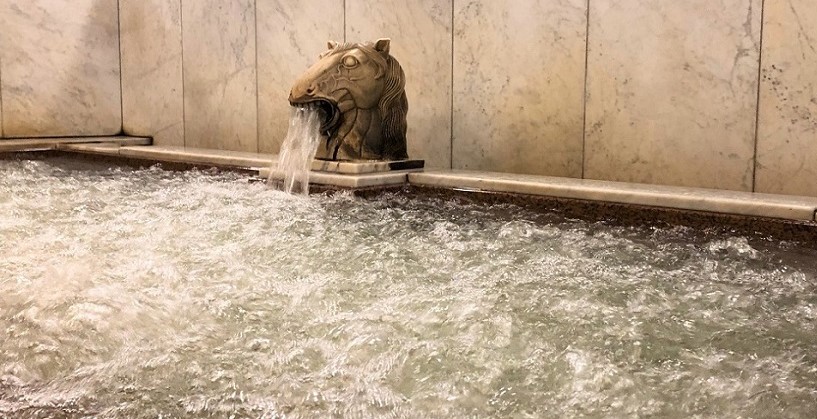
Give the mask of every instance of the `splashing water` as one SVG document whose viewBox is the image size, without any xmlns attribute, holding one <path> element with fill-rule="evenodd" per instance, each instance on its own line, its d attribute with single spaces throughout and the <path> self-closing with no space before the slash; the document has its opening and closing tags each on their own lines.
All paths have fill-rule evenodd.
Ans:
<svg viewBox="0 0 817 419">
<path fill-rule="evenodd" d="M 288 132 L 282 145 L 277 164 L 273 162 L 267 182 L 272 182 L 276 175 L 283 178 L 282 190 L 288 193 L 296 193 L 309 194 L 309 176 L 311 163 L 316 153 L 318 145 L 323 137 L 320 132 L 321 118 L 321 113 L 318 107 L 314 105 L 307 105 L 303 106 L 292 107 Z"/>
<path fill-rule="evenodd" d="M 304 196 L 284 194 L 235 174 L 120 169 L 50 160 L 0 161 L 0 418 L 112 418 L 505 417 L 816 418 L 817 399 L 817 251 L 800 243 L 739 236 L 724 230 L 702 231 L 685 228 L 625 227 L 567 219 L 556 213 L 535 213 L 513 205 L 487 205 L 392 193 L 366 201 L 347 194 Z"/>
</svg>

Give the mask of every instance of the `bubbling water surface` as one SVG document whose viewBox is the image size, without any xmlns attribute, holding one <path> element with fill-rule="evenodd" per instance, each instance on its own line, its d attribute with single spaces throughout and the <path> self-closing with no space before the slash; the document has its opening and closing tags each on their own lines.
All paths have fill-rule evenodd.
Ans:
<svg viewBox="0 0 817 419">
<path fill-rule="evenodd" d="M 686 228 L 624 227 L 566 219 L 555 213 L 533 213 L 516 206 L 471 204 L 393 194 L 365 201 L 347 194 L 305 197 L 276 191 L 236 174 L 86 167 L 50 159 L 0 161 L 0 400 L 0 417 L 600 417 L 815 417 L 817 399 L 817 273 L 814 251 L 789 243 Z"/>
</svg>

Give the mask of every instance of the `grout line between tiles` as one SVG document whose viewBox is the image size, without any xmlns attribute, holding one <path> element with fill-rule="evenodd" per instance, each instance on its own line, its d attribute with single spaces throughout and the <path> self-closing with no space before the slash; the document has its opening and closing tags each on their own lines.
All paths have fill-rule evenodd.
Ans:
<svg viewBox="0 0 817 419">
<path fill-rule="evenodd" d="M 765 0 L 761 0 L 760 33 L 758 56 L 758 60 L 756 108 L 753 152 L 752 179 L 752 183 L 751 190 L 756 193 L 757 187 L 758 150 L 759 133 L 761 96 L 761 88 L 763 65 L 763 45 L 765 8 Z"/>
<path fill-rule="evenodd" d="M 2 88 L 2 62 L 0 59 L 0 138 L 4 138 L 4 131 L 5 127 L 3 121 L 3 111 Z"/>
<path fill-rule="evenodd" d="M 260 133 L 260 119 L 259 96 L 259 76 L 258 53 L 259 49 L 258 36 L 258 17 L 257 0 L 254 0 L 254 13 L 255 35 L 255 82 L 256 86 L 255 93 L 256 115 L 256 152 L 260 153 L 261 136 Z"/>
<path fill-rule="evenodd" d="M 455 56 L 454 52 L 455 42 L 455 0 L 451 0 L 451 63 L 450 86 L 450 132 L 449 155 L 449 168 L 453 170 L 454 140 L 454 74 Z"/>
<path fill-rule="evenodd" d="M 590 0 L 587 0 L 586 5 L 586 22 L 585 45 L 585 59 L 583 93 L 582 101 L 583 105 L 582 126 L 582 138 L 581 161 L 581 179 L 585 178 L 586 145 L 587 129 L 587 104 L 588 82 L 589 56 L 590 20 Z"/>
<path fill-rule="evenodd" d="M 120 107 L 120 127 L 119 134 L 125 134 L 124 129 L 124 99 L 123 76 L 123 69 L 124 71 L 123 62 L 122 37 L 121 18 L 121 0 L 117 0 L 117 38 L 119 62 Z"/>
<path fill-rule="evenodd" d="M 181 89 L 182 99 L 182 146 L 186 148 L 187 143 L 186 118 L 186 106 L 185 83 L 185 70 L 184 47 L 184 37 L 183 0 L 179 0 L 179 13 L 181 57 L 181 77 L 182 85 Z"/>
</svg>

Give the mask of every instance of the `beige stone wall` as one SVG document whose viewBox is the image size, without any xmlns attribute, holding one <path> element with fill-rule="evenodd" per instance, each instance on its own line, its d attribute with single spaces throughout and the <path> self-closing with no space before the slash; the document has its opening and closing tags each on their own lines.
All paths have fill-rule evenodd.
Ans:
<svg viewBox="0 0 817 419">
<path fill-rule="evenodd" d="M 453 168 L 574 177 L 581 177 L 583 117 L 583 95 L 586 39 L 586 0 L 563 0 L 544 2 L 536 0 L 464 0 L 455 2 L 453 142 Z"/>
<path fill-rule="evenodd" d="M 123 130 L 128 133 L 152 136 L 157 144 L 180 146 L 185 145 L 183 66 L 182 59 L 181 0 L 119 0 L 122 72 Z"/>
<path fill-rule="evenodd" d="M 757 151 L 756 191 L 760 192 L 794 194 L 817 196 L 817 3 L 813 0 L 765 0 L 764 28 Z"/>
<path fill-rule="evenodd" d="M 1 0 L 0 5 L 0 108 L 2 112 L 2 132 L 4 137 L 33 137 L 75 135 L 108 135 L 118 133 L 121 129 L 120 69 L 117 0 Z"/>
<path fill-rule="evenodd" d="M 323 52 L 327 40 L 362 41 L 391 36 L 393 54 L 401 61 L 408 77 L 410 155 L 426 159 L 430 167 L 524 173 L 817 196 L 817 38 L 817 11 L 812 0 L 550 0 L 420 0 L 416 1 L 312 0 L 117 0 L 103 0 L 4 0 L 9 7 L 0 7 L 0 128 L 4 136 L 112 134 L 122 128 L 128 134 L 151 135 L 160 144 L 275 153 L 285 135 L 289 113 L 286 98 L 291 81 Z M 121 37 L 121 99 L 119 43 Z"/>
</svg>

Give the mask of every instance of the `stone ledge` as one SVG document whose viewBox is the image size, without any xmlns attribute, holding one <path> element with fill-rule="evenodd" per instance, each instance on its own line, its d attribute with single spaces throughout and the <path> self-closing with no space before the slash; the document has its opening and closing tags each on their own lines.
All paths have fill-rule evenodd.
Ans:
<svg viewBox="0 0 817 419">
<path fill-rule="evenodd" d="M 409 173 L 409 184 L 461 190 L 500 192 L 627 204 L 738 215 L 806 221 L 814 221 L 817 210 L 817 198 L 707 189 L 566 178 L 486 172 L 443 170 L 419 173 Z"/>
<path fill-rule="evenodd" d="M 259 172 L 259 176 L 265 179 L 269 176 L 271 164 L 278 160 L 276 155 L 268 154 L 170 146 L 122 146 L 112 143 L 98 143 L 96 144 L 65 144 L 58 147 L 62 151 L 164 162 L 196 164 L 235 168 L 248 168 Z M 334 187 L 356 189 L 384 186 L 393 186 L 406 184 L 408 180 L 407 175 L 410 170 L 394 170 L 389 162 L 364 162 L 360 163 L 340 162 L 346 170 L 359 170 L 364 172 L 353 174 L 335 173 L 312 171 L 310 177 L 310 184 Z M 388 170 L 378 173 L 364 171 L 373 169 Z M 363 165 L 361 169 L 355 169 L 356 165 Z M 410 164 L 417 165 L 416 160 Z"/>
<path fill-rule="evenodd" d="M 382 186 L 393 186 L 406 184 L 408 180 L 408 171 L 394 171 L 379 173 L 349 174 L 342 174 L 310 171 L 309 184 L 355 189 Z M 270 168 L 262 168 L 259 172 L 259 176 L 265 179 L 269 178 Z M 273 179 L 282 179 L 282 176 L 278 173 L 273 173 Z"/>
<path fill-rule="evenodd" d="M 727 214 L 806 221 L 814 222 L 817 215 L 817 198 L 643 184 L 488 172 L 441 170 L 427 172 L 399 171 L 391 170 L 380 173 L 333 173 L 313 171 L 309 179 L 312 184 L 354 189 L 383 186 L 394 186 L 408 183 L 416 185 L 452 189 L 498 192 L 606 202 Z M 277 160 L 276 155 L 206 149 L 175 147 L 121 145 L 134 141 L 147 140 L 133 137 L 91 137 L 92 143 L 86 138 L 49 146 L 65 151 L 125 157 L 139 159 L 242 168 L 257 170 L 262 178 L 268 178 L 270 164 Z M 338 162 L 338 168 L 343 164 L 355 164 L 348 162 Z M 370 165 L 377 165 L 377 162 L 363 162 Z M 1 140 L 0 147 L 6 141 L 18 140 Z"/>
<path fill-rule="evenodd" d="M 424 160 L 407 160 L 385 161 L 337 161 L 319 160 L 317 159 L 312 162 L 311 171 L 345 174 L 356 174 L 377 173 L 393 171 L 419 171 L 423 169 L 424 165 Z"/>
<path fill-rule="evenodd" d="M 101 136 L 99 137 L 65 137 L 43 138 L 28 138 L 0 139 L 0 152 L 13 152 L 34 151 L 57 150 L 66 145 L 79 144 L 96 144 L 101 143 L 114 144 L 118 146 L 128 146 L 149 145 L 152 143 L 152 139 L 148 137 L 110 136 Z"/>
<path fill-rule="evenodd" d="M 208 149 L 178 147 L 172 146 L 116 146 L 112 144 L 101 143 L 99 144 L 69 144 L 60 146 L 58 150 L 82 153 L 124 157 L 136 159 L 206 165 L 242 168 L 257 168 L 270 166 L 271 162 L 276 160 L 276 155 Z"/>
<path fill-rule="evenodd" d="M 272 161 L 276 160 L 276 156 L 271 154 L 264 154 L 244 152 L 219 150 L 168 146 L 162 147 L 152 146 L 154 147 L 121 147 L 120 155 L 126 157 L 165 161 L 188 163 L 209 164 L 219 166 L 251 168 L 269 167 Z"/>
</svg>

